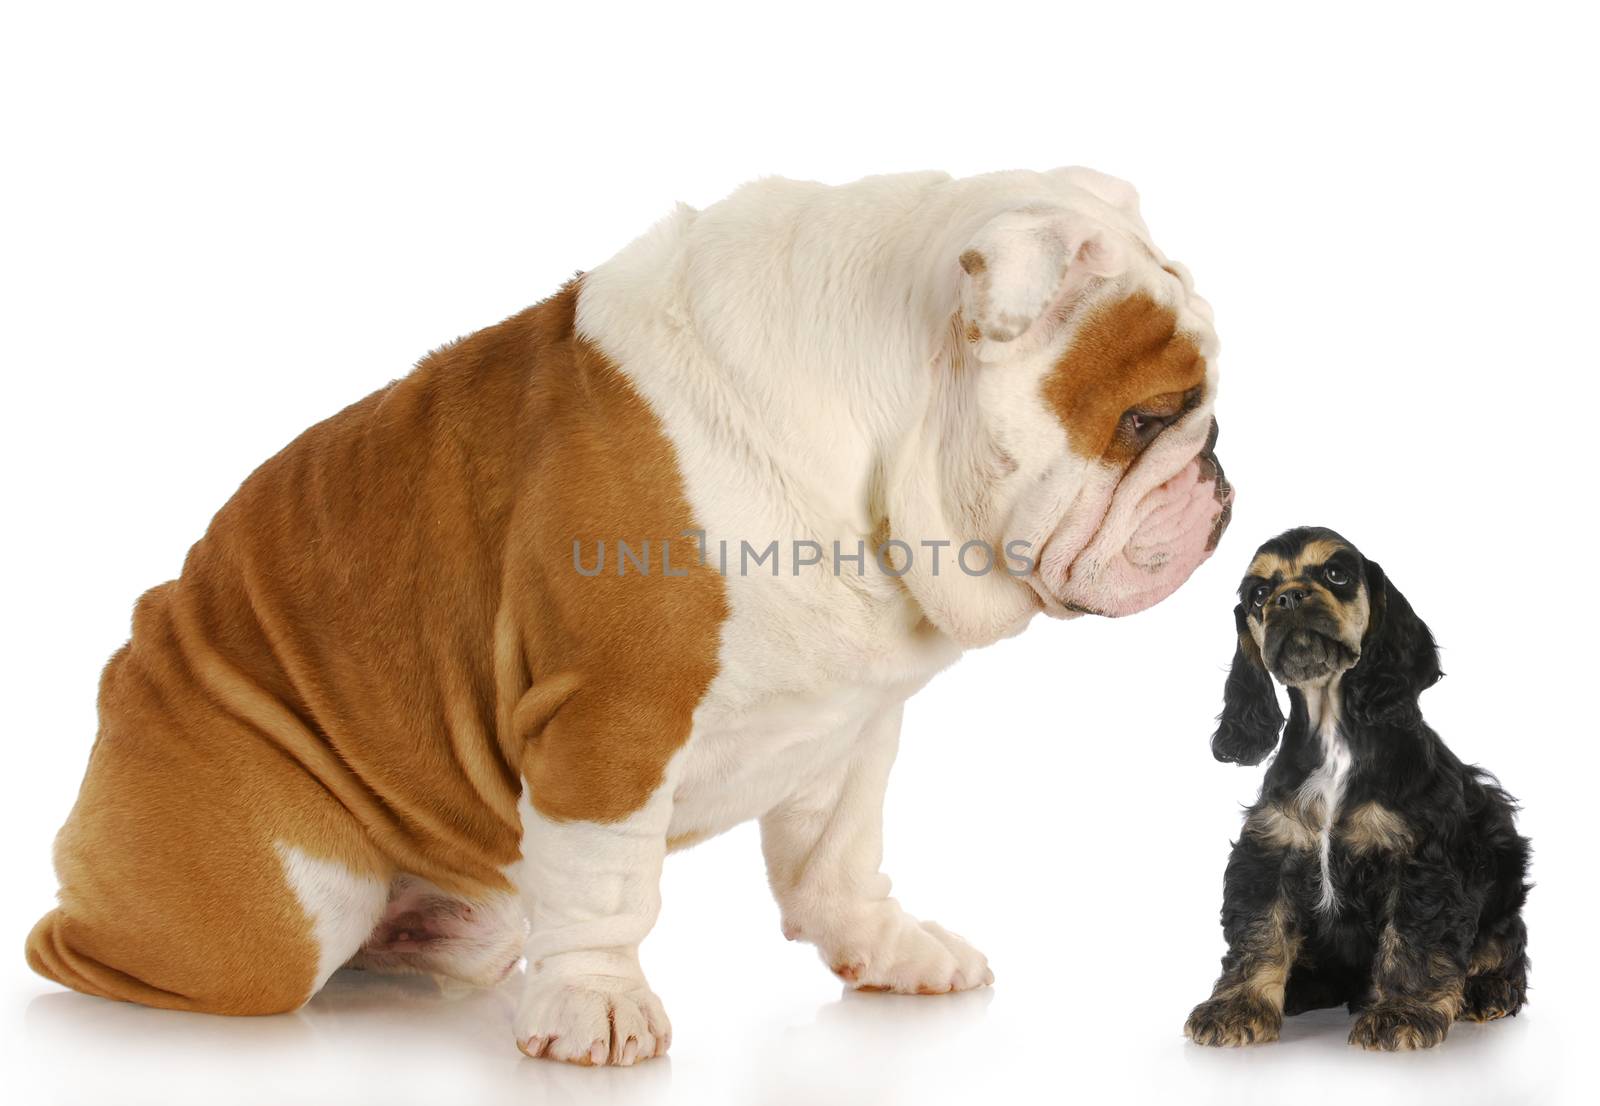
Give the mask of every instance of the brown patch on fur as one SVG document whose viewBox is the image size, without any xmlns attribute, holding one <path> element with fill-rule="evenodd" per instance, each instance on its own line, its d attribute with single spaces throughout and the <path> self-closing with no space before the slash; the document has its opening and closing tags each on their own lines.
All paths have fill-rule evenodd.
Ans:
<svg viewBox="0 0 1600 1106">
<path fill-rule="evenodd" d="M 1070 448 L 1084 458 L 1125 463 L 1138 453 L 1137 446 L 1118 433 L 1125 412 L 1157 398 L 1185 394 L 1203 385 L 1206 365 L 1192 339 L 1177 332 L 1176 314 L 1141 291 L 1113 303 L 1095 307 L 1074 334 L 1070 345 L 1041 385 L 1042 395 L 1067 430 Z"/>
<path fill-rule="evenodd" d="M 1402 818 L 1375 801 L 1370 801 L 1351 811 L 1344 819 L 1339 833 L 1349 850 L 1358 855 L 1373 853 L 1402 853 L 1410 851 L 1413 841 L 1412 833 Z"/>
<path fill-rule="evenodd" d="M 1311 825 L 1305 820 L 1306 812 L 1301 807 L 1272 803 L 1253 811 L 1245 821 L 1244 832 L 1257 839 L 1278 848 L 1305 851 L 1315 850 L 1319 844 L 1318 828 L 1321 821 Z"/>
<path fill-rule="evenodd" d="M 1480 944 L 1474 951 L 1467 972 L 1469 977 L 1493 972 L 1503 967 L 1506 962 L 1506 951 L 1504 945 L 1497 939 L 1492 938 Z"/>
<path fill-rule="evenodd" d="M 1270 551 L 1258 553 L 1247 570 L 1246 576 L 1256 576 L 1268 581 L 1279 574 L 1286 579 L 1292 579 L 1310 567 L 1319 566 L 1340 552 L 1355 552 L 1346 546 L 1322 538 L 1308 543 L 1290 560 Z"/>
<path fill-rule="evenodd" d="M 693 713 L 717 672 L 718 628 L 728 615 L 723 582 L 712 567 L 698 563 L 694 542 L 682 535 L 697 528 L 683 490 L 675 453 L 654 415 L 617 368 L 594 347 L 570 334 L 570 314 L 564 318 L 563 359 L 544 373 L 531 410 L 534 425 L 546 428 L 529 451 L 527 487 L 571 489 L 572 495 L 527 495 L 511 525 L 510 542 L 520 553 L 510 599 L 522 610 L 522 643 L 536 694 L 544 681 L 564 679 L 575 687 L 548 718 L 510 734 L 536 810 L 556 820 L 617 821 L 637 810 L 660 783 L 666 762 L 688 737 Z M 619 538 L 637 550 L 649 543 L 650 571 L 580 576 L 573 566 L 574 543 L 590 554 L 604 541 L 615 559 Z M 663 553 L 671 558 L 673 577 L 663 573 Z"/>
<path fill-rule="evenodd" d="M 983 254 L 975 249 L 969 249 L 962 253 L 958 259 L 963 271 L 969 275 L 976 275 L 987 271 L 987 263 Z"/>
<path fill-rule="evenodd" d="M 615 366 L 573 331 L 577 281 L 547 301 L 426 357 L 414 372 L 307 431 L 248 478 L 187 556 L 181 575 L 138 601 L 131 640 L 108 664 L 100 685 L 100 729 L 77 803 L 57 841 L 61 905 L 36 925 L 27 948 L 34 969 L 77 990 L 151 1005 L 237 1014 L 290 1010 L 309 997 L 319 951 L 275 849 L 279 842 L 386 883 L 397 872 L 410 872 L 467 900 L 510 889 L 501 871 L 519 856 L 518 796 L 525 776 L 534 806 L 553 818 L 622 819 L 654 790 L 716 668 L 717 627 L 727 613 L 720 578 L 677 545 L 672 561 L 686 576 L 663 577 L 654 541 L 693 527 L 672 447 L 651 412 Z M 573 541 L 653 540 L 653 573 L 581 578 L 572 567 Z"/>
</svg>

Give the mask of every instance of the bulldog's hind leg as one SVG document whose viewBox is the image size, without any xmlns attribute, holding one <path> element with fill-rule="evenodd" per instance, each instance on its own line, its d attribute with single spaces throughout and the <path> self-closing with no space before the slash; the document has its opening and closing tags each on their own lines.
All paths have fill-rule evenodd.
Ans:
<svg viewBox="0 0 1600 1106">
<path fill-rule="evenodd" d="M 91 757 L 77 804 L 55 843 L 61 903 L 37 923 L 27 941 L 27 960 L 38 973 L 84 993 L 158 1007 L 226 1014 L 272 1014 L 300 1007 L 359 946 L 383 912 L 389 877 L 351 816 L 308 775 L 220 711 L 203 719 L 208 725 L 180 735 L 155 730 L 151 711 L 109 717 Z"/>
</svg>

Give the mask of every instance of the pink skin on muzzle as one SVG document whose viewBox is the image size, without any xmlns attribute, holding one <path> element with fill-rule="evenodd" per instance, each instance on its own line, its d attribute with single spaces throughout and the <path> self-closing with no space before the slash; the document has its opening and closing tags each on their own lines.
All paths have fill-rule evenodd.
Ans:
<svg viewBox="0 0 1600 1106">
<path fill-rule="evenodd" d="M 1140 612 L 1172 594 L 1209 557 L 1230 517 L 1233 493 L 1214 456 L 1215 424 L 1208 419 L 1203 443 L 1195 441 L 1197 427 L 1169 442 L 1155 455 L 1144 458 L 1121 481 L 1087 489 L 1045 549 L 1037 589 L 1051 614 L 1091 613 L 1114 617 Z"/>
</svg>

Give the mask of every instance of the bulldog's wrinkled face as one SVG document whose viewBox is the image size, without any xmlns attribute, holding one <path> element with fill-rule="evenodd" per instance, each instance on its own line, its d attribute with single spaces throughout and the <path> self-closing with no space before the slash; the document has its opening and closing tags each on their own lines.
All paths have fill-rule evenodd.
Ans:
<svg viewBox="0 0 1600 1106">
<path fill-rule="evenodd" d="M 1238 590 L 1247 625 L 1268 671 L 1284 684 L 1297 687 L 1320 686 L 1357 663 L 1371 618 L 1371 602 L 1361 554 L 1332 531 L 1303 529 L 1291 531 L 1263 545 L 1254 557 Z"/>
<path fill-rule="evenodd" d="M 960 326 L 990 473 L 983 519 L 997 545 L 1024 543 L 1036 565 L 1026 579 L 1046 612 L 1061 617 L 1084 613 L 1118 616 L 1141 611 L 1171 594 L 1213 550 L 1230 517 L 1232 493 L 1213 451 L 1218 429 L 1212 413 L 1218 346 L 1209 305 L 1195 293 L 1185 268 L 1164 258 L 1148 235 L 1131 186 L 1085 169 L 1044 174 L 1054 194 L 992 218 L 959 259 L 964 275 Z"/>
</svg>

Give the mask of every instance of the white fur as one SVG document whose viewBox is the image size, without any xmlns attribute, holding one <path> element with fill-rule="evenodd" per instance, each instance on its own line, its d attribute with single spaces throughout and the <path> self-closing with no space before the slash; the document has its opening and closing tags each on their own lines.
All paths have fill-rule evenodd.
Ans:
<svg viewBox="0 0 1600 1106">
<path fill-rule="evenodd" d="M 313 857 L 298 847 L 279 841 L 274 844 L 284 869 L 285 877 L 298 902 L 311 921 L 314 938 L 319 948 L 318 967 L 307 1000 L 320 989 L 331 975 L 353 955 L 381 917 L 388 899 L 388 886 L 386 882 L 356 873 L 338 862 Z"/>
<path fill-rule="evenodd" d="M 878 987 L 904 992 L 944 992 L 981 986 L 993 981 L 985 957 L 959 937 L 934 924 L 916 921 L 889 896 L 890 880 L 879 871 L 882 855 L 882 810 L 884 790 L 898 743 L 901 710 L 898 704 L 868 722 L 848 757 L 835 764 L 832 770 L 766 813 L 760 823 L 770 882 L 781 909 L 785 936 L 812 942 L 828 965 L 857 987 Z"/>
<path fill-rule="evenodd" d="M 1217 348 L 1208 310 L 1183 279 L 1164 271 L 1127 184 L 1085 170 L 953 180 L 939 173 L 873 178 L 840 188 L 770 179 L 749 185 L 704 212 L 680 209 L 583 279 L 577 328 L 623 369 L 673 440 L 693 514 L 711 549 L 806 539 L 852 552 L 886 522 L 903 541 L 948 540 L 942 574 L 921 554 L 904 578 L 818 569 L 740 576 L 734 554 L 716 676 L 663 783 L 644 808 L 617 825 L 553 824 L 524 801 L 524 863 L 517 877 L 530 915 L 529 977 L 515 1032 L 526 1052 L 585 1062 L 628 1062 L 664 1047 L 666 1020 L 635 955 L 659 908 L 657 881 L 668 837 L 702 837 L 760 817 L 770 878 L 790 934 L 814 942 L 827 962 L 858 985 L 938 992 L 988 983 L 986 960 L 957 936 L 902 912 L 879 869 L 882 801 L 905 699 L 962 651 L 1017 632 L 1042 608 L 1066 616 L 1057 593 L 1068 564 L 1047 580 L 960 574 L 950 560 L 966 540 L 1088 546 L 1103 519 L 1139 521 L 1113 474 L 1072 454 L 1062 424 L 1040 397 L 1040 384 L 1070 340 L 1077 317 L 1047 308 L 1097 280 L 1125 295 L 1138 287 L 1174 309 L 1211 364 Z M 1122 483 L 1142 498 L 1199 448 L 1210 422 L 1210 383 L 1205 403 Z M 992 334 L 969 344 L 960 319 L 982 301 L 998 312 Z M 990 288 L 979 290 L 957 262 L 966 249 L 985 250 Z"/>
<path fill-rule="evenodd" d="M 665 852 L 671 806 L 670 785 L 663 785 L 643 808 L 619 823 L 554 822 L 536 811 L 524 795 L 519 808 L 523 824 L 522 860 L 516 874 L 530 926 L 526 946 L 527 976 L 513 1031 L 520 1048 L 529 1054 L 580 1063 L 628 1064 L 663 1053 L 670 1042 L 670 1025 L 659 1000 L 648 987 L 638 961 L 638 946 L 655 922 L 660 907 L 659 876 Z"/>
<path fill-rule="evenodd" d="M 1326 914 L 1338 909 L 1338 895 L 1331 871 L 1332 838 L 1353 759 L 1347 742 L 1341 733 L 1337 689 L 1340 677 L 1336 676 L 1326 686 L 1305 688 L 1310 729 L 1319 737 L 1323 753 L 1322 763 L 1304 780 L 1299 791 L 1303 800 L 1320 799 L 1323 816 L 1319 834 L 1320 893 L 1316 908 Z"/>
</svg>

